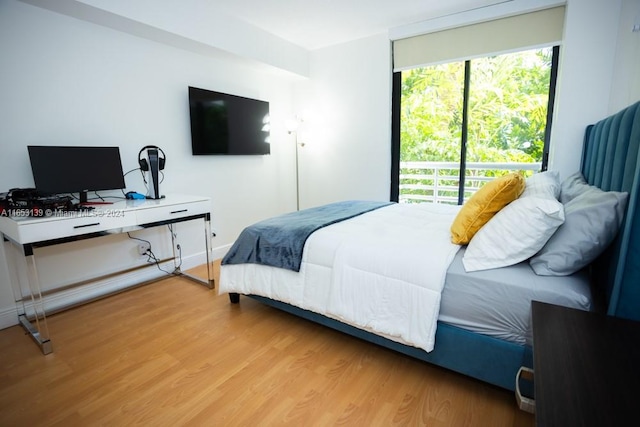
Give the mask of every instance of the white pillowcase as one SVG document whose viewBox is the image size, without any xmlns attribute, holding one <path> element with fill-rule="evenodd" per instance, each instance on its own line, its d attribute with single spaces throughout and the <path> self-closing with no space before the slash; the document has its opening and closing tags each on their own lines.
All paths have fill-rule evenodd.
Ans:
<svg viewBox="0 0 640 427">
<path fill-rule="evenodd" d="M 477 232 L 468 245 L 463 258 L 463 264 L 467 272 L 498 268 L 516 264 L 529 258 L 539 251 L 565 220 L 563 205 L 555 199 L 530 196 L 519 198 L 505 207 Z"/>
<path fill-rule="evenodd" d="M 520 197 L 532 197 L 551 198 L 557 200 L 559 199 L 561 188 L 559 173 L 555 171 L 546 171 L 542 172 L 536 173 L 526 179 L 525 189 Z"/>
</svg>

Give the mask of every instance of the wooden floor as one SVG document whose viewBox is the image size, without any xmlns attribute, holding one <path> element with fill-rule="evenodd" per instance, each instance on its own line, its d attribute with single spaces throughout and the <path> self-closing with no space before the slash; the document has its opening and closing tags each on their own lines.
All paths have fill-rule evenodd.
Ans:
<svg viewBox="0 0 640 427">
<path fill-rule="evenodd" d="M 440 426 L 533 426 L 534 417 L 518 410 L 512 393 L 410 358 L 295 317 L 244 297 L 239 305 L 231 305 L 226 297 L 183 278 L 167 279 L 50 316 L 48 323 L 55 353 L 45 356 L 19 326 L 0 331 L 0 426 L 179 425 L 210 426 L 268 426 L 273 425 L 322 426 L 334 425 L 363 426 L 421 425 Z"/>
</svg>

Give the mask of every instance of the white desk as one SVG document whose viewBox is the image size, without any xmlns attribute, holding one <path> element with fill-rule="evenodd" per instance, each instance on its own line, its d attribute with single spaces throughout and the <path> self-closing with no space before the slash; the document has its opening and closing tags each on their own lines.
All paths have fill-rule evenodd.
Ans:
<svg viewBox="0 0 640 427">
<path fill-rule="evenodd" d="M 180 195 L 169 195 L 162 199 L 156 200 L 125 200 L 111 204 L 94 206 L 94 210 L 54 213 L 40 217 L 0 217 L 0 232 L 6 245 L 14 245 L 21 249 L 27 264 L 27 286 L 22 286 L 19 282 L 21 276 L 14 271 L 10 274 L 18 311 L 19 322 L 30 334 L 45 354 L 53 352 L 48 330 L 34 253 L 34 248 L 54 245 L 66 242 L 128 232 L 140 229 L 199 219 L 204 219 L 205 244 L 207 264 L 207 281 L 183 272 L 175 261 L 175 241 L 174 245 L 174 274 L 184 276 L 212 288 L 214 284 L 213 274 L 210 257 L 210 240 L 211 236 L 210 219 L 211 204 L 209 198 L 204 197 Z M 8 268 L 15 269 L 17 263 L 9 258 L 13 248 L 5 247 Z M 30 301 L 31 310 L 27 310 L 27 305 Z M 24 295 L 24 288 L 29 290 L 28 294 Z M 176 237 L 171 233 L 172 240 Z"/>
</svg>

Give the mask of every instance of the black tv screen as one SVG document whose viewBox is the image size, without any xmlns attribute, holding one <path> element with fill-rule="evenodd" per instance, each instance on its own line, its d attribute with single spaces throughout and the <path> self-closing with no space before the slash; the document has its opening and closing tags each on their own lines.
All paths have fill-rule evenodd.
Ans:
<svg viewBox="0 0 640 427">
<path fill-rule="evenodd" d="M 191 87 L 189 87 L 189 99 L 192 145 L 192 154 L 197 155 L 261 155 L 270 154 L 270 143 L 269 102 Z"/>
<path fill-rule="evenodd" d="M 91 191 L 121 189 L 125 188 L 125 185 L 119 147 L 50 146 L 27 146 L 33 175 L 36 188 L 39 192 L 49 194 L 80 193 L 81 202 L 86 202 L 86 192 Z"/>
</svg>

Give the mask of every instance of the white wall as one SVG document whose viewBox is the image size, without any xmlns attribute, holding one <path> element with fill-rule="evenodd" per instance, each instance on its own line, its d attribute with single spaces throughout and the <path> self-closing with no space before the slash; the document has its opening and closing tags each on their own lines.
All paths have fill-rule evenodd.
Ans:
<svg viewBox="0 0 640 427">
<path fill-rule="evenodd" d="M 632 99 L 621 99 L 620 93 L 626 93 L 637 100 L 640 96 L 638 92 L 638 60 L 637 56 L 640 33 L 631 33 L 628 16 L 621 14 L 623 0 L 568 0 L 566 11 L 564 40 L 561 49 L 561 59 L 559 71 L 557 93 L 551 137 L 550 169 L 558 170 L 564 177 L 579 170 L 583 138 L 586 126 L 632 103 Z M 630 9 L 632 3 L 639 4 L 638 0 L 624 0 Z M 635 86 L 635 97 L 630 89 Z"/>
<path fill-rule="evenodd" d="M 217 234 L 212 243 L 218 254 L 223 253 L 244 226 L 263 218 L 295 209 L 295 159 L 283 123 L 292 114 L 293 79 L 247 66 L 242 61 L 222 60 L 171 47 L 12 0 L 1 0 L 0 5 L 0 51 L 3 57 L 0 72 L 0 187 L 2 192 L 14 187 L 34 186 L 26 146 L 32 144 L 55 145 L 93 145 L 120 146 L 124 171 L 136 168 L 138 151 L 146 144 L 159 145 L 168 156 L 162 193 L 183 193 L 209 196 L 212 200 L 212 225 Z M 191 156 L 187 89 L 190 85 L 269 101 L 273 122 L 271 156 Z M 44 289 L 85 278 L 94 273 L 105 273 L 145 263 L 135 252 L 136 243 L 122 235 L 66 244 L 61 248 L 45 248 L 36 252 Z M 203 262 L 204 240 L 200 223 L 178 225 L 184 258 L 198 264 Z M 15 308 L 5 265 L 0 264 L 0 328 L 15 320 Z M 169 232 L 162 228 L 137 233 L 153 241 L 159 256 L 169 255 Z M 127 190 L 145 191 L 140 175 L 134 172 L 126 177 Z"/>
<path fill-rule="evenodd" d="M 390 168 L 391 75 L 390 42 L 386 33 L 360 40 L 311 52 L 310 78 L 308 82 L 300 83 L 297 94 L 297 105 L 300 112 L 311 112 L 311 122 L 308 127 L 310 141 L 301 149 L 300 164 L 301 207 L 308 207 L 345 199 L 389 200 L 390 190 Z"/>
<path fill-rule="evenodd" d="M 640 25 L 640 0 L 622 0 L 622 4 L 618 26 L 618 36 L 616 48 L 616 56 L 614 61 L 613 80 L 612 90 L 609 111 L 612 113 L 618 111 L 631 104 L 640 100 L 640 31 L 632 32 L 633 25 Z"/>
</svg>

